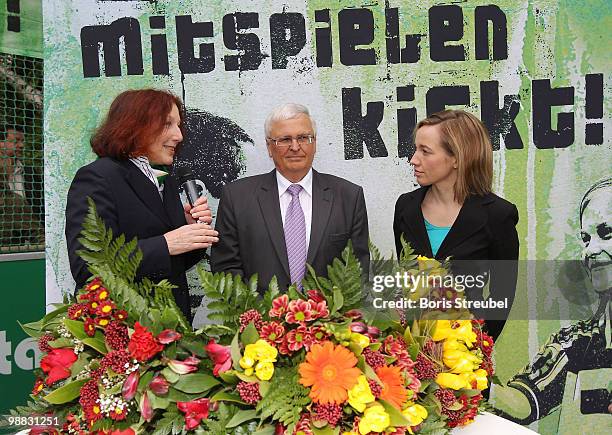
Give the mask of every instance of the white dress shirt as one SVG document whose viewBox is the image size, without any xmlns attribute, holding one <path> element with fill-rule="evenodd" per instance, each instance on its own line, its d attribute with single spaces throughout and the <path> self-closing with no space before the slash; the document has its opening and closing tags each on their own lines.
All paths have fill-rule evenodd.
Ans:
<svg viewBox="0 0 612 435">
<path fill-rule="evenodd" d="M 300 204 L 305 217 L 306 235 L 306 249 L 308 250 L 311 231 L 312 213 L 312 180 L 313 178 L 312 167 L 304 178 L 297 183 L 293 183 L 285 178 L 278 170 L 276 171 L 280 208 L 283 225 L 284 226 L 288 207 L 291 201 L 292 195 L 287 190 L 291 184 L 298 184 L 302 186 L 302 189 L 299 194 Z"/>
<path fill-rule="evenodd" d="M 157 177 L 167 175 L 166 171 L 162 171 L 151 167 L 149 160 L 146 156 L 138 156 L 140 157 L 130 158 L 130 161 L 141 170 L 142 173 L 155 185 L 158 190 L 161 197 L 163 198 L 163 193 L 164 185 L 158 182 Z"/>
</svg>

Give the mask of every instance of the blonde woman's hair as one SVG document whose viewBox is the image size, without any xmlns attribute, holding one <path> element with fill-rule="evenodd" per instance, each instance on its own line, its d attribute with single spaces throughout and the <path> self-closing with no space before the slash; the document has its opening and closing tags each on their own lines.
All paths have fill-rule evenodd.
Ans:
<svg viewBox="0 0 612 435">
<path fill-rule="evenodd" d="M 448 154 L 456 158 L 457 162 L 457 178 L 454 188 L 455 200 L 462 204 L 469 195 L 484 195 L 492 191 L 493 165 L 492 147 L 487 129 L 479 119 L 473 115 L 462 110 L 444 110 L 431 115 L 418 123 L 414 131 L 415 138 L 417 130 L 424 126 L 438 126 L 443 147 Z"/>
</svg>

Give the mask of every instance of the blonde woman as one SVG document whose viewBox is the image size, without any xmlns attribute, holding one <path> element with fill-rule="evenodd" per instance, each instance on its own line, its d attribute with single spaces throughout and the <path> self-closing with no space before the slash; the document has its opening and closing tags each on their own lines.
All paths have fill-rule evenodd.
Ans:
<svg viewBox="0 0 612 435">
<path fill-rule="evenodd" d="M 515 205 L 491 193 L 493 176 L 492 147 L 487 130 L 480 120 L 467 112 L 459 110 L 446 110 L 432 115 L 419 122 L 415 129 L 415 140 L 416 150 L 410 162 L 420 188 L 400 196 L 396 203 L 394 219 L 394 232 L 398 256 L 401 249 L 400 236 L 404 236 L 416 253 L 441 260 L 450 256 L 454 260 L 517 260 L 519 252 L 518 234 L 515 227 L 518 221 L 518 212 Z M 487 321 L 488 332 L 495 338 L 500 334 L 513 300 L 516 282 L 516 262 L 508 262 L 494 274 L 491 270 L 490 299 L 501 300 L 508 297 L 508 308 L 489 317 L 496 319 Z M 471 298 L 482 298 L 482 288 L 466 293 Z"/>
</svg>

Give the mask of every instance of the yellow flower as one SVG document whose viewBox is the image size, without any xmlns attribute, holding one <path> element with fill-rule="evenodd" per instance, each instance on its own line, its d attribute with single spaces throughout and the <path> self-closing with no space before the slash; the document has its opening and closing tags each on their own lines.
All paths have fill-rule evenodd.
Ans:
<svg viewBox="0 0 612 435">
<path fill-rule="evenodd" d="M 362 334 L 356 333 L 352 333 L 351 336 L 351 342 L 357 346 L 362 350 L 366 348 L 370 345 L 370 338 Z"/>
<path fill-rule="evenodd" d="M 244 369 L 250 368 L 255 364 L 255 360 L 252 358 L 245 355 L 239 361 L 240 366 Z"/>
<path fill-rule="evenodd" d="M 357 380 L 357 384 L 348 391 L 348 403 L 355 409 L 360 412 L 364 411 L 368 403 L 374 402 L 375 398 L 370 389 L 367 379 L 364 375 L 360 375 Z"/>
<path fill-rule="evenodd" d="M 421 423 L 427 418 L 428 414 L 427 410 L 422 406 L 418 404 L 412 404 L 402 411 L 402 414 L 408 419 L 410 426 L 415 426 Z"/>
<path fill-rule="evenodd" d="M 341 434 L 343 435 L 360 435 L 356 432 L 352 431 L 346 431 Z"/>
<path fill-rule="evenodd" d="M 246 368 L 244 372 L 245 375 L 249 376 L 253 375 L 254 371 L 254 370 L 251 366 L 250 368 Z"/>
<path fill-rule="evenodd" d="M 258 378 L 263 381 L 270 380 L 274 372 L 274 365 L 270 362 L 259 362 L 255 368 L 255 373 Z"/>
<path fill-rule="evenodd" d="M 457 340 L 453 339 L 446 339 L 443 344 L 443 360 L 446 366 L 450 368 L 452 373 L 469 373 L 478 368 L 482 361 L 482 360 L 473 353 L 467 349 L 465 345 Z"/>
<path fill-rule="evenodd" d="M 476 335 L 473 330 L 470 320 L 437 320 L 435 329 L 432 338 L 435 341 L 439 341 L 449 339 L 462 340 L 467 346 L 471 347 L 476 340 Z"/>
<path fill-rule="evenodd" d="M 471 373 L 465 373 L 461 375 L 465 377 L 467 383 L 470 388 L 473 388 L 473 382 L 476 381 L 476 389 L 483 390 L 487 388 L 488 386 L 487 372 L 482 369 L 478 369 Z"/>
<path fill-rule="evenodd" d="M 458 390 L 466 387 L 467 383 L 465 377 L 465 376 L 455 374 L 451 373 L 441 373 L 437 375 L 435 380 L 441 387 L 455 389 L 453 390 Z"/>
<path fill-rule="evenodd" d="M 360 421 L 358 426 L 360 434 L 367 434 L 371 432 L 383 432 L 390 424 L 390 417 L 381 404 L 374 404 L 373 406 L 366 408 L 362 418 Z"/>
<path fill-rule="evenodd" d="M 247 345 L 245 349 L 244 356 L 260 362 L 275 362 L 278 352 L 276 348 L 271 345 L 266 341 L 262 339 L 260 339 L 255 343 Z"/>
</svg>

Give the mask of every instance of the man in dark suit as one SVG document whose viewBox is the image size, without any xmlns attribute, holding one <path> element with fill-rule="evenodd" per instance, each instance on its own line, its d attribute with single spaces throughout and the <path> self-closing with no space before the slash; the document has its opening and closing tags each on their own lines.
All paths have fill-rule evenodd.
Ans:
<svg viewBox="0 0 612 435">
<path fill-rule="evenodd" d="M 280 288 L 285 289 L 294 282 L 300 286 L 305 273 L 305 263 L 310 264 L 318 275 L 327 275 L 327 267 L 342 251 L 350 240 L 365 272 L 369 266 L 368 224 L 363 188 L 338 177 L 320 173 L 311 168 L 316 149 L 316 127 L 306 107 L 296 104 L 285 104 L 273 110 L 266 120 L 265 129 L 268 153 L 275 165 L 275 170 L 265 174 L 244 178 L 225 186 L 219 203 L 216 228 L 219 233 L 219 243 L 212 248 L 211 265 L 213 272 L 223 271 L 237 273 L 246 278 L 258 273 L 258 291 L 265 290 L 273 276 L 277 278 Z"/>
</svg>

